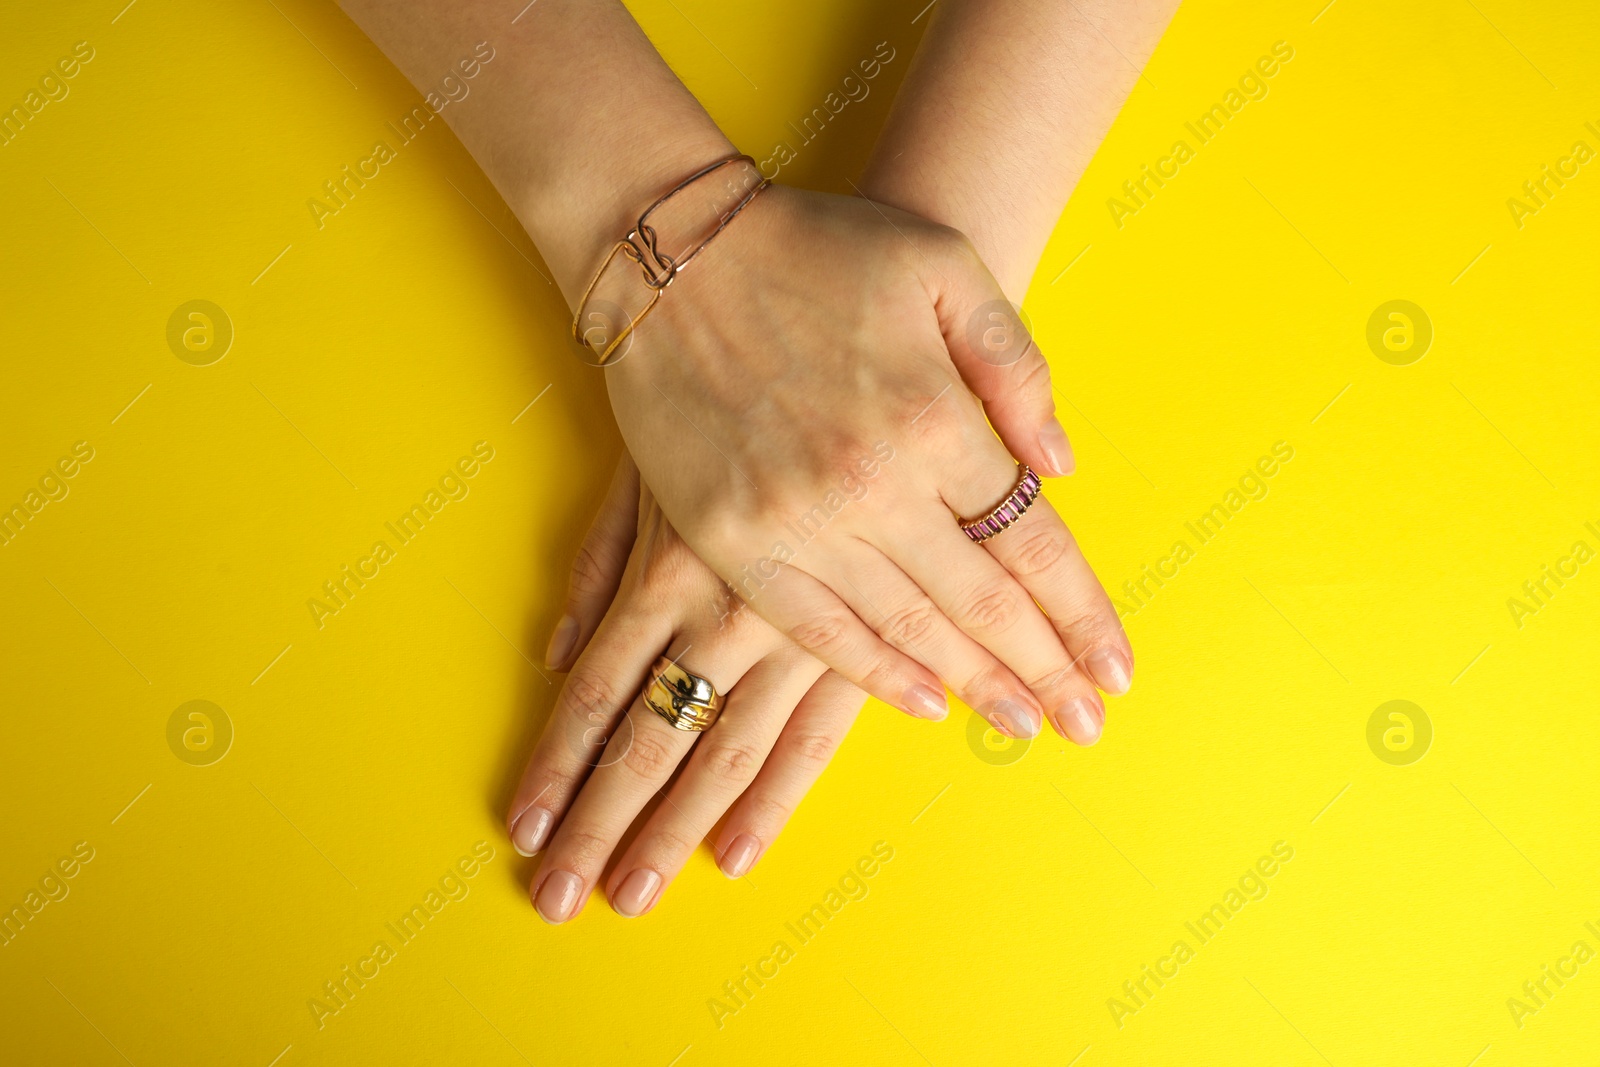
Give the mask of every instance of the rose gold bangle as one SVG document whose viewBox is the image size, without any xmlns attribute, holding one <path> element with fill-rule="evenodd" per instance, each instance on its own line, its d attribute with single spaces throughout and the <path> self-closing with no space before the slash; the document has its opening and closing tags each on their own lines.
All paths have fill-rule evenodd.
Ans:
<svg viewBox="0 0 1600 1067">
<path fill-rule="evenodd" d="M 749 155 L 735 155 L 714 162 L 691 174 L 659 197 L 640 215 L 633 230 L 612 247 L 577 304 L 571 328 L 572 339 L 601 366 L 606 365 L 660 299 L 662 291 L 769 183 Z M 630 295 L 621 289 L 628 260 L 639 266 L 645 290 L 630 287 L 634 304 L 643 298 L 643 307 L 635 312 L 625 311 L 620 304 L 600 297 L 596 292 L 605 278 L 607 293 L 616 287 L 618 300 L 628 300 Z"/>
</svg>

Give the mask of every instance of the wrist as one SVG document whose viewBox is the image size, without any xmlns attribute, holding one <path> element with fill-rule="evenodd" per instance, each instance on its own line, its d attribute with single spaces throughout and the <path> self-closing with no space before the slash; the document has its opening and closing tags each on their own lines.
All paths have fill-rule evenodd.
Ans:
<svg viewBox="0 0 1600 1067">
<path fill-rule="evenodd" d="M 632 229 L 639 215 L 664 192 L 711 161 L 734 153 L 734 146 L 703 111 L 666 124 L 654 116 L 640 128 L 605 137 L 605 144 L 590 144 L 570 154 L 551 153 L 550 166 L 542 173 L 530 176 L 513 205 L 529 234 L 533 237 L 571 308 L 576 302 L 611 248 Z M 628 151 L 614 154 L 608 145 L 628 145 Z"/>
</svg>

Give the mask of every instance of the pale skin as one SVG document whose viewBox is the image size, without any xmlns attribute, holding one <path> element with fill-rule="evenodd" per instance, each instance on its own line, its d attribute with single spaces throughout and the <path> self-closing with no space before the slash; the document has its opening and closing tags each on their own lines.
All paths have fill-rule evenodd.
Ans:
<svg viewBox="0 0 1600 1067">
<path fill-rule="evenodd" d="M 1030 737 L 1044 720 L 1081 745 L 1099 739 L 1105 713 L 1098 690 L 1124 692 L 1132 678 L 1132 653 L 1107 599 L 1060 518 L 1041 500 L 1017 526 L 980 548 L 962 538 L 950 515 L 983 513 L 1015 482 L 1013 455 L 1049 475 L 1071 470 L 1071 452 L 1054 418 L 1047 365 L 1024 334 L 1002 360 L 986 358 L 966 340 L 972 310 L 1004 297 L 1019 302 L 1060 209 L 1176 6 L 1172 0 L 1062 4 L 1039 0 L 947 0 L 939 6 L 861 188 L 874 203 L 773 187 L 670 289 L 625 362 L 605 372 L 615 411 L 646 488 L 626 460 L 586 544 L 551 651 L 552 666 L 573 668 L 507 817 L 519 852 L 547 851 L 530 892 L 547 921 L 571 919 L 602 878 L 622 836 L 657 792 L 666 797 L 612 868 L 606 892 L 622 915 L 648 912 L 697 845 L 726 814 L 717 860 L 727 874 L 742 875 L 767 848 L 853 721 L 865 690 L 929 719 L 944 714 L 943 681 L 1002 732 Z M 571 301 L 633 215 L 686 173 L 734 151 L 619 6 L 609 0 L 540 3 L 511 28 L 499 6 L 412 1 L 387 5 L 346 0 L 350 13 L 419 86 L 480 40 L 496 41 L 499 85 L 482 106 L 445 113 L 524 223 Z M 890 438 L 894 449 L 867 493 L 739 610 L 725 586 L 773 541 L 770 519 L 805 510 L 872 441 Z M 634 700 L 651 662 L 664 651 L 730 695 L 722 720 L 700 740 L 673 730 Z M 684 427 L 667 396 L 694 410 L 698 438 Z M 650 150 L 615 153 L 595 128 Z M 598 55 L 627 76 L 594 78 Z"/>
<path fill-rule="evenodd" d="M 1020 459 L 1047 475 L 1067 472 L 1072 455 L 1053 412 L 1048 366 L 1020 333 L 1002 366 L 969 340 L 973 316 L 1005 296 L 960 232 L 892 208 L 776 185 L 760 196 L 672 288 L 638 333 L 627 358 L 604 372 L 611 403 L 630 453 L 676 532 L 730 585 L 752 570 L 777 574 L 746 600 L 757 613 L 839 673 L 891 705 L 928 718 L 946 714 L 944 685 L 1008 733 L 1036 734 L 1043 716 L 1095 698 L 1095 650 L 1130 660 L 1115 614 L 1057 513 L 1043 501 L 1009 535 L 981 548 L 962 535 L 952 515 L 982 515 L 1012 490 Z M 348 0 L 350 14 L 416 84 L 430 87 L 480 40 L 498 51 L 467 103 L 442 112 L 532 235 L 569 302 L 577 298 L 609 248 L 661 191 L 734 148 L 663 62 L 618 0 L 540 1 L 513 23 L 504 5 L 488 0 Z M 786 526 L 836 489 L 879 440 L 891 443 L 896 455 L 865 500 L 839 516 L 795 555 L 777 550 L 794 539 Z M 725 686 L 714 663 L 695 671 Z"/>
</svg>

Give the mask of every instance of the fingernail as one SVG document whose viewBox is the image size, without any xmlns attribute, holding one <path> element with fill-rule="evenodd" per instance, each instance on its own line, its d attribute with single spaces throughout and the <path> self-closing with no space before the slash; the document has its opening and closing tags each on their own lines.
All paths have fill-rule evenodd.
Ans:
<svg viewBox="0 0 1600 1067">
<path fill-rule="evenodd" d="M 1089 673 L 1100 689 L 1112 695 L 1121 695 L 1127 692 L 1131 686 L 1131 669 L 1127 659 L 1120 651 L 1114 648 L 1100 648 L 1091 653 L 1084 661 Z"/>
<path fill-rule="evenodd" d="M 514 849 L 520 856 L 531 857 L 543 848 L 553 820 L 552 813 L 542 808 L 530 806 L 517 816 L 510 827 L 510 838 Z"/>
<path fill-rule="evenodd" d="M 1003 698 L 994 704 L 988 717 L 992 725 L 999 731 L 1017 739 L 1031 738 L 1038 733 L 1039 723 L 1032 712 L 1023 704 Z"/>
<path fill-rule="evenodd" d="M 746 833 L 739 835 L 732 841 L 719 860 L 719 867 L 728 878 L 740 878 L 751 868 L 760 848 L 760 843 L 751 835 Z"/>
<path fill-rule="evenodd" d="M 546 655 L 546 664 L 550 669 L 555 670 L 565 663 L 574 648 L 578 635 L 578 625 L 575 619 L 569 615 L 561 617 L 551 637 Z"/>
<path fill-rule="evenodd" d="M 541 918 L 552 924 L 560 924 L 569 918 L 577 905 L 582 886 L 581 880 L 573 873 L 559 870 L 553 872 L 546 878 L 535 896 L 534 905 Z"/>
<path fill-rule="evenodd" d="M 945 719 L 948 714 L 948 706 L 943 694 L 926 685 L 918 683 L 908 687 L 903 696 L 903 708 L 911 714 L 927 719 L 937 721 Z"/>
<path fill-rule="evenodd" d="M 1046 458 L 1052 476 L 1062 476 L 1072 473 L 1075 468 L 1075 458 L 1066 434 L 1059 421 L 1053 417 L 1039 432 L 1039 445 Z"/>
<path fill-rule="evenodd" d="M 1085 697 L 1076 697 L 1069 701 L 1056 715 L 1057 729 L 1077 745 L 1088 746 L 1095 744 L 1102 734 L 1104 714 L 1103 708 L 1097 706 L 1097 702 Z"/>
<path fill-rule="evenodd" d="M 619 887 L 612 900 L 613 907 L 619 914 L 630 918 L 639 916 L 646 911 L 662 881 L 660 874 L 648 868 L 639 868 L 630 873 Z"/>
</svg>

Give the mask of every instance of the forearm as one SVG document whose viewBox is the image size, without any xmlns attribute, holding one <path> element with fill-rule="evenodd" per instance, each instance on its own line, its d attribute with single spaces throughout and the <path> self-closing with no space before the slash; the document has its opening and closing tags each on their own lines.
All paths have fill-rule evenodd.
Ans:
<svg viewBox="0 0 1600 1067">
<path fill-rule="evenodd" d="M 344 9 L 420 91 L 426 93 L 481 41 L 494 48 L 497 59 L 476 83 L 471 97 L 440 112 L 527 229 L 571 304 L 594 271 L 607 245 L 625 233 L 642 207 L 686 174 L 734 148 L 664 62 L 619 0 L 568 0 L 531 4 L 514 22 L 505 5 L 484 0 L 340 0 Z"/>
<path fill-rule="evenodd" d="M 861 189 L 869 197 L 959 229 L 968 235 L 1010 299 L 1019 303 L 1068 196 L 1100 144 L 1178 4 L 1178 0 L 945 0 L 939 3 L 869 164 Z"/>
</svg>

